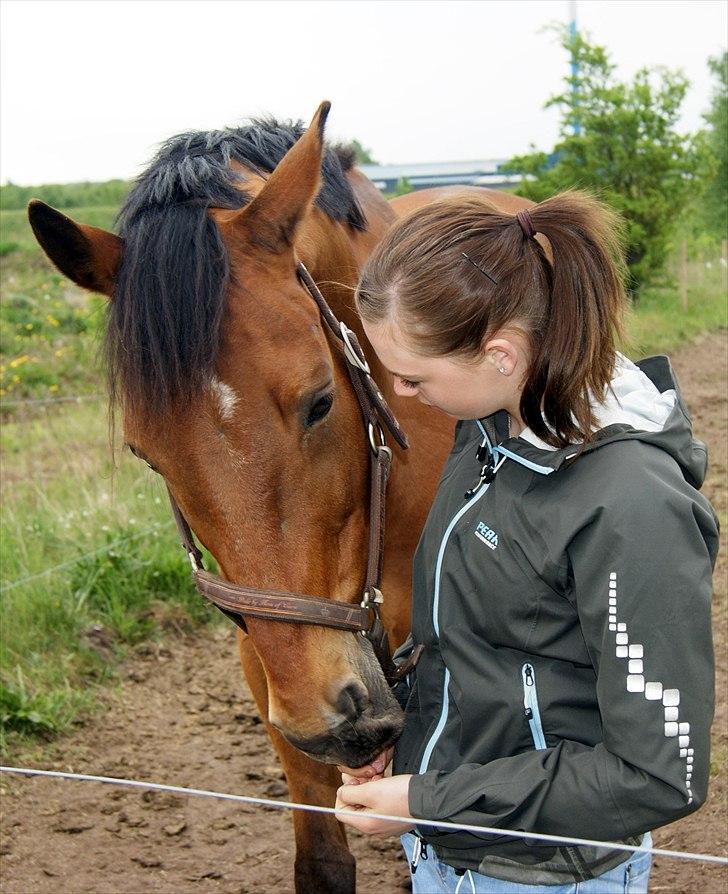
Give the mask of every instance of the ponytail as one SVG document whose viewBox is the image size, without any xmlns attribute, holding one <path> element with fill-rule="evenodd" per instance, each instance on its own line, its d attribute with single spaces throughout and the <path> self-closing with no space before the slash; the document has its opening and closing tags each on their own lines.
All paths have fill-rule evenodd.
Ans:
<svg viewBox="0 0 728 894">
<path fill-rule="evenodd" d="M 524 420 L 539 437 L 554 446 L 589 440 L 596 425 L 592 400 L 602 401 L 614 371 L 617 340 L 624 336 L 625 268 L 623 257 L 623 224 L 617 214 L 596 199 L 572 190 L 545 201 L 527 211 L 535 231 L 548 239 L 552 257 L 549 309 L 541 336 L 532 346 L 530 368 L 522 393 L 520 409 Z"/>
</svg>

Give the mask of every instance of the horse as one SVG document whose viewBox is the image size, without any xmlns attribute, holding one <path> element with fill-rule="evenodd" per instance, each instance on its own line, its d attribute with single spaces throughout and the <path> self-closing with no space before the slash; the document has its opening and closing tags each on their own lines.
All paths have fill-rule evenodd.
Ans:
<svg viewBox="0 0 728 894">
<path fill-rule="evenodd" d="M 309 127 L 266 119 L 223 131 L 184 133 L 167 141 L 133 185 L 118 218 L 119 235 L 77 222 L 37 200 L 28 205 L 32 230 L 49 259 L 74 283 L 110 298 L 106 344 L 111 405 L 120 407 L 125 444 L 161 475 L 196 536 L 215 558 L 223 578 L 232 583 L 296 593 L 313 593 L 353 604 L 360 601 L 368 541 L 369 447 L 342 354 L 297 273 L 302 261 L 336 315 L 363 343 L 374 378 L 412 440 L 409 451 L 394 445 L 382 586 L 382 620 L 393 644 L 402 643 L 409 630 L 411 559 L 453 437 L 453 421 L 394 394 L 391 379 L 369 347 L 352 301 L 361 266 L 398 215 L 452 192 L 426 192 L 387 203 L 355 165 L 351 150 L 323 142 L 329 103 L 321 103 Z M 284 770 L 292 801 L 332 807 L 340 778 L 334 764 L 364 765 L 399 736 L 403 718 L 367 638 L 327 627 L 250 617 L 238 634 L 239 657 L 247 681 Z M 296 892 L 351 893 L 355 888 L 355 864 L 342 827 L 332 816 L 294 810 Z M 531 203 L 505 196 L 506 206 Z"/>
</svg>

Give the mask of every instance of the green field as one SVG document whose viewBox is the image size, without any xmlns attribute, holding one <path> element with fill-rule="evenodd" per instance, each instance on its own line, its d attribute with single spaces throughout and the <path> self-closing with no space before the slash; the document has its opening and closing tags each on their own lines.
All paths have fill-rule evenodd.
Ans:
<svg viewBox="0 0 728 894">
<path fill-rule="evenodd" d="M 196 596 L 159 479 L 127 453 L 112 454 L 109 446 L 104 379 L 97 353 L 105 320 L 106 300 L 82 292 L 53 270 L 36 245 L 23 210 L 0 211 L 2 305 L 0 309 L 0 377 L 3 510 L 1 536 L 3 621 L 0 645 L 0 715 L 4 729 L 3 747 L 21 737 L 51 734 L 82 718 L 94 703 L 94 686 L 113 675 L 120 659 L 150 638 L 210 621 L 214 616 Z M 726 270 L 715 253 L 691 261 L 688 311 L 681 309 L 676 283 L 668 278 L 642 295 L 630 318 L 631 357 L 674 350 L 686 341 L 726 325 Z M 111 229 L 116 207 L 86 207 L 67 211 L 79 221 Z"/>
</svg>

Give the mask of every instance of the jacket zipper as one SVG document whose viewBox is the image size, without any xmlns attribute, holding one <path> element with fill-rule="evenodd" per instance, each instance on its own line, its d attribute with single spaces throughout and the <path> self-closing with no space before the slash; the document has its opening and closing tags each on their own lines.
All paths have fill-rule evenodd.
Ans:
<svg viewBox="0 0 728 894">
<path fill-rule="evenodd" d="M 435 572 L 435 589 L 433 601 L 432 617 L 435 633 L 439 640 L 439 624 L 438 617 L 441 575 L 444 554 L 450 536 L 456 524 L 465 513 L 476 505 L 488 489 L 491 483 L 484 483 L 471 499 L 464 503 L 451 520 L 443 536 L 438 554 Z M 424 750 L 419 770 L 419 774 L 426 773 L 432 753 L 445 726 L 449 708 L 449 694 L 448 689 L 450 677 L 449 669 L 445 666 L 441 715 L 435 729 Z"/>
<path fill-rule="evenodd" d="M 540 750 L 547 748 L 542 726 L 538 702 L 535 670 L 531 664 L 527 663 L 521 667 L 521 674 L 523 683 L 524 703 L 525 715 L 528 721 L 535 749 Z"/>
</svg>

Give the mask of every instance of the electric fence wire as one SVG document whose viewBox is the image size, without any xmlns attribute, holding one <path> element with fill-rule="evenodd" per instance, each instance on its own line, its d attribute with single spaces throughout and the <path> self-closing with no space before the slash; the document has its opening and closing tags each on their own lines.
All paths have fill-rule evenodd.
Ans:
<svg viewBox="0 0 728 894">
<path fill-rule="evenodd" d="M 170 520 L 162 523 L 157 523 L 151 527 L 123 538 L 118 539 L 99 548 L 80 555 L 39 572 L 0 585 L 0 593 L 4 593 L 33 581 L 41 579 L 61 570 L 72 566 L 82 561 L 108 552 L 118 546 L 138 539 L 154 532 L 171 526 L 174 522 Z"/>
<path fill-rule="evenodd" d="M 0 409 L 9 408 L 15 408 L 25 406 L 41 406 L 65 403 L 78 403 L 101 400 L 105 395 L 98 393 L 64 396 L 34 399 L 0 400 Z"/>
<path fill-rule="evenodd" d="M 112 777 L 19 767 L 0 766 L 0 772 L 30 776 L 39 776 L 69 780 L 93 782 L 200 797 L 212 798 L 284 810 L 296 810 L 361 818 L 360 812 L 272 799 L 241 795 Z M 559 844 L 590 846 L 633 853 L 649 853 L 656 856 L 718 864 L 728 865 L 728 858 L 715 855 L 672 850 L 660 848 L 627 845 L 620 842 L 608 842 L 582 838 L 570 837 L 483 826 L 420 819 L 416 819 L 416 825 L 436 828 L 470 832 L 481 835 L 485 834 L 540 841 L 547 841 Z M 367 811 L 368 818 L 413 824 L 413 818 L 374 813 Z"/>
</svg>

